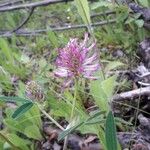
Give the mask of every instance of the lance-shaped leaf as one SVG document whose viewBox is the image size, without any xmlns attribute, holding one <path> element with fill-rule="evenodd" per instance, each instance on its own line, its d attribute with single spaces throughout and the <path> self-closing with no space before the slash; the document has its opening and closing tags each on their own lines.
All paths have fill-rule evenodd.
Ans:
<svg viewBox="0 0 150 150">
<path fill-rule="evenodd" d="M 84 122 L 81 122 L 76 125 L 64 131 L 59 135 L 58 140 L 59 141 L 65 138 L 67 135 L 71 133 L 84 124 Z"/>
<path fill-rule="evenodd" d="M 87 26 L 89 30 L 90 33 L 91 31 L 91 27 L 90 26 L 91 22 L 90 13 L 88 2 L 87 0 L 75 0 L 76 6 L 78 10 L 79 14 L 80 15 L 84 22 Z"/>
<path fill-rule="evenodd" d="M 78 123 L 74 126 L 64 131 L 59 135 L 58 140 L 60 141 L 61 140 L 66 136 L 75 131 L 75 130 L 83 125 L 93 124 L 95 123 L 93 123 L 95 118 L 100 116 L 101 115 L 105 113 L 105 111 L 99 111 L 95 113 L 88 118 L 84 121 Z M 99 123 L 103 122 L 102 118 L 101 121 L 99 118 L 98 122 L 99 120 Z"/>
<path fill-rule="evenodd" d="M 5 96 L 0 96 L 0 101 L 7 102 L 23 102 L 24 103 L 31 102 L 31 100 L 19 97 L 11 97 L 7 96 L 9 97 Z"/>
<path fill-rule="evenodd" d="M 33 103 L 31 102 L 27 102 L 29 103 L 26 103 L 22 105 L 13 113 L 12 118 L 16 119 L 20 117 L 21 116 L 30 109 L 33 105 Z"/>
<path fill-rule="evenodd" d="M 108 113 L 108 115 L 106 119 L 106 129 L 105 133 L 106 141 L 107 150 L 117 150 L 118 148 L 117 147 L 117 143 L 116 128 L 114 118 L 114 117 L 111 111 Z"/>
</svg>

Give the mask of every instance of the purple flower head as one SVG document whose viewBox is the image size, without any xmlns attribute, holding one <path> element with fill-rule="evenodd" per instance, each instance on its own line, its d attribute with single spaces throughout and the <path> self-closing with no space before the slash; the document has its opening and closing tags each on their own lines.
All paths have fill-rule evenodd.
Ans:
<svg viewBox="0 0 150 150">
<path fill-rule="evenodd" d="M 81 43 L 77 40 L 79 39 L 71 39 L 67 45 L 67 46 L 62 49 L 59 49 L 58 52 L 58 56 L 56 60 L 56 65 L 57 69 L 54 72 L 56 76 L 60 77 L 69 78 L 69 79 L 74 77 L 76 78 L 81 77 L 90 78 L 94 78 L 93 75 L 95 71 L 97 71 L 100 66 L 99 63 L 98 56 L 96 50 L 96 43 L 94 42 L 93 44 L 89 45 L 90 43 L 88 36 L 88 34 L 85 34 L 85 38 Z"/>
</svg>

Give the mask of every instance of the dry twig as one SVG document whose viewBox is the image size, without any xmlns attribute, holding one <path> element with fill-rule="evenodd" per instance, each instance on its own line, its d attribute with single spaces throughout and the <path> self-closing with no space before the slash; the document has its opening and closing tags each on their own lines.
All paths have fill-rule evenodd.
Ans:
<svg viewBox="0 0 150 150">
<path fill-rule="evenodd" d="M 119 101 L 123 100 L 132 99 L 136 98 L 140 96 L 150 96 L 150 86 L 142 88 L 141 88 L 134 90 L 126 92 L 125 92 L 118 94 L 114 95 L 113 100 L 115 101 Z"/>
<path fill-rule="evenodd" d="M 22 3 L 22 0 L 18 0 L 12 1 L 8 0 L 10 1 L 6 1 L 2 3 L 1 1 L 0 6 L 0 7 L 4 7 L 16 4 Z"/>
<path fill-rule="evenodd" d="M 16 32 L 17 31 L 25 25 L 28 21 L 32 15 L 34 11 L 34 7 L 32 8 L 31 9 L 28 16 L 26 18 L 21 24 L 10 32 L 11 33 Z"/>
<path fill-rule="evenodd" d="M 0 12 L 13 11 L 13 10 L 24 9 L 29 8 L 29 9 L 43 6 L 48 6 L 48 5 L 62 2 L 66 2 L 63 0 L 44 0 L 42 1 L 36 2 L 24 4 L 22 4 L 11 6 L 4 7 L 0 8 Z M 73 0 L 69 0 L 67 1 L 71 1 Z"/>
<path fill-rule="evenodd" d="M 56 31 L 61 31 L 73 29 L 83 28 L 87 28 L 88 27 L 84 24 L 80 24 L 82 25 L 72 25 L 61 27 L 52 28 L 48 29 L 42 29 L 30 31 L 31 30 L 19 30 L 15 32 L 15 35 L 18 36 L 35 36 L 43 34 L 41 33 L 45 33 L 49 30 Z M 116 19 L 114 19 L 107 21 L 103 21 L 91 24 L 92 27 L 100 26 L 105 25 L 111 23 L 115 23 L 116 21 Z M 14 34 L 9 32 L 10 31 L 4 31 L 6 32 L 1 32 L 0 38 L 1 37 L 10 37 Z"/>
</svg>

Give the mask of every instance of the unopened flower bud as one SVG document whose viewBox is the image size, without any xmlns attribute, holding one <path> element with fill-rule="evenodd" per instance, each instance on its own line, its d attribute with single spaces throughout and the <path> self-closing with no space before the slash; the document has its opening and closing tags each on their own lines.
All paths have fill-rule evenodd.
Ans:
<svg viewBox="0 0 150 150">
<path fill-rule="evenodd" d="M 28 83 L 27 81 L 26 88 L 26 96 L 29 98 L 33 100 L 42 101 L 44 100 L 44 94 L 41 87 L 40 88 L 40 84 L 39 86 L 35 81 L 29 81 Z"/>
</svg>

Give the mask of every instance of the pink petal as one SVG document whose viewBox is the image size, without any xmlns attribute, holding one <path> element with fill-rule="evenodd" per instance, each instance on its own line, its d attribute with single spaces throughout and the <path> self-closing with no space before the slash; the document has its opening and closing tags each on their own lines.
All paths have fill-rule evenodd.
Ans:
<svg viewBox="0 0 150 150">
<path fill-rule="evenodd" d="M 97 54 L 95 52 L 94 55 L 89 58 L 85 59 L 85 63 L 83 65 L 91 64 L 93 61 L 97 59 Z"/>
<path fill-rule="evenodd" d="M 99 68 L 99 64 L 94 64 L 92 65 L 88 65 L 84 66 L 84 70 L 85 72 L 90 71 L 95 71 Z"/>
<path fill-rule="evenodd" d="M 85 47 L 88 40 L 88 33 L 85 33 L 84 40 L 80 45 L 81 48 Z"/>
<path fill-rule="evenodd" d="M 89 48 L 88 46 L 88 51 L 89 51 L 96 46 L 96 45 L 95 41 Z"/>
<path fill-rule="evenodd" d="M 63 77 L 68 77 L 68 73 L 69 74 L 67 69 L 63 68 L 58 68 L 58 69 L 54 71 L 54 73 L 56 76 Z"/>
<path fill-rule="evenodd" d="M 88 75 L 90 76 L 86 75 L 88 76 L 84 75 L 85 78 L 96 80 L 101 78 L 97 76 L 96 78 L 96 76 L 92 76 Z"/>
</svg>

